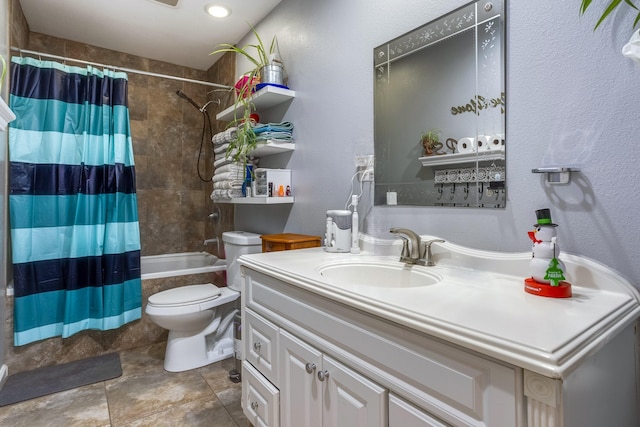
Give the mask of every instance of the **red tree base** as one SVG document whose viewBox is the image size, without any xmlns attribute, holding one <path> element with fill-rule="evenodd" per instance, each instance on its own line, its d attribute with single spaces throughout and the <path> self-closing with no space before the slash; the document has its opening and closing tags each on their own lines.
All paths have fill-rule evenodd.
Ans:
<svg viewBox="0 0 640 427">
<path fill-rule="evenodd" d="M 571 284 L 562 280 L 558 286 L 552 286 L 548 284 L 538 282 L 531 278 L 524 279 L 524 288 L 525 292 L 535 295 L 554 298 L 568 298 L 572 296 L 571 288 Z"/>
</svg>

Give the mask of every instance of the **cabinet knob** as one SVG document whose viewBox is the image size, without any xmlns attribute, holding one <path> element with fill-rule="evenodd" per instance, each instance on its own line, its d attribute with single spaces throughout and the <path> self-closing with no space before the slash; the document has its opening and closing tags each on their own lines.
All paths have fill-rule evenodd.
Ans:
<svg viewBox="0 0 640 427">
<path fill-rule="evenodd" d="M 316 368 L 317 367 L 316 364 L 312 363 L 308 363 L 305 365 L 305 369 L 307 373 L 311 374 Z"/>
<path fill-rule="evenodd" d="M 255 342 L 254 341 L 253 348 L 255 351 L 259 351 L 261 347 L 261 343 L 259 342 Z"/>
<path fill-rule="evenodd" d="M 257 410 L 259 406 L 258 402 L 255 401 L 250 403 L 250 406 L 252 410 L 257 411 Z"/>
<path fill-rule="evenodd" d="M 319 371 L 317 375 L 319 380 L 322 381 L 329 377 L 329 372 L 326 370 L 322 371 Z"/>
</svg>

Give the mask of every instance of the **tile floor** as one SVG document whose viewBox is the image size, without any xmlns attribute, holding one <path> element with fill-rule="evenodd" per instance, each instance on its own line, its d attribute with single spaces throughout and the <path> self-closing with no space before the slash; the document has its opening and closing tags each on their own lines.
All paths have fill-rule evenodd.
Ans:
<svg viewBox="0 0 640 427">
<path fill-rule="evenodd" d="M 164 370 L 162 366 L 166 342 L 119 353 L 124 374 L 118 378 L 6 406 L 0 408 L 0 426 L 50 427 L 95 426 L 129 427 L 138 426 L 173 426 L 250 427 L 240 408 L 241 386 L 228 380 L 228 372 L 235 366 L 232 358 L 201 368 L 179 373 L 171 373 Z"/>
</svg>

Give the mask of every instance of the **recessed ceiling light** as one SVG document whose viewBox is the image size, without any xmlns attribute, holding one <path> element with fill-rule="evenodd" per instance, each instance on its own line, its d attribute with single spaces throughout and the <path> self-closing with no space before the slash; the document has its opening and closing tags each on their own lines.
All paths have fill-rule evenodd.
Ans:
<svg viewBox="0 0 640 427">
<path fill-rule="evenodd" d="M 220 18 L 227 17 L 231 12 L 229 8 L 222 6 L 214 4 L 210 4 L 206 6 L 205 7 L 205 11 L 210 15 L 214 17 Z"/>
</svg>

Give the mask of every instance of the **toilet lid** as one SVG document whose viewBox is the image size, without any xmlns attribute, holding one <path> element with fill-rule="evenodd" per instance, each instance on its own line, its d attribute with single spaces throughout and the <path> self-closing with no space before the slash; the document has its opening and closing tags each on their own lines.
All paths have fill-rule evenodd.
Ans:
<svg viewBox="0 0 640 427">
<path fill-rule="evenodd" d="M 163 291 L 150 296 L 147 301 L 153 305 L 177 305 L 186 304 L 209 301 L 220 296 L 221 292 L 220 288 L 210 283 L 206 284 L 183 286 Z"/>
</svg>

